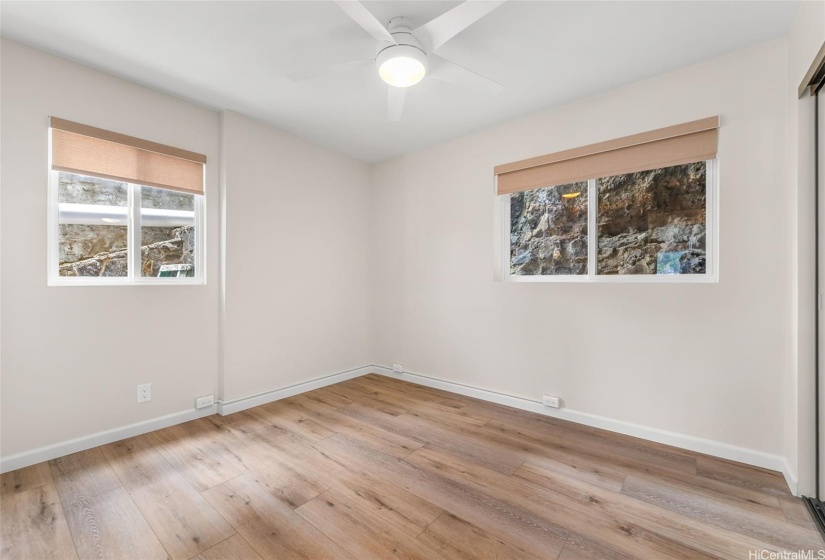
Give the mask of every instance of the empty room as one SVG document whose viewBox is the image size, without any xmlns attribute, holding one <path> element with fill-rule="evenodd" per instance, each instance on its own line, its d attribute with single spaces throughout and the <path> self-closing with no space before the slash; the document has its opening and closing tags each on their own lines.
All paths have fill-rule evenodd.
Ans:
<svg viewBox="0 0 825 560">
<path fill-rule="evenodd" d="M 825 0 L 637 1 L 417 0 L 195 1 L 0 1 L 0 560 L 228 560 L 413 559 L 436 560 L 825 559 L 825 88 Z"/>
</svg>

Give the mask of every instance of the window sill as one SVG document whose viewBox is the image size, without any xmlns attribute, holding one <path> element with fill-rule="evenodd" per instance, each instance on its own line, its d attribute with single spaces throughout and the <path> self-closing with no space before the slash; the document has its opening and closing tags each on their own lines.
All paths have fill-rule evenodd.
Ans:
<svg viewBox="0 0 825 560">
<path fill-rule="evenodd" d="M 119 280 L 115 279 L 99 280 L 91 278 L 85 279 L 70 280 L 66 279 L 50 280 L 46 283 L 48 287 L 117 287 L 140 286 L 201 286 L 206 285 L 206 280 L 194 278 L 185 280 L 181 279 L 170 280 L 150 279 L 146 279 L 138 281 L 131 281 L 127 279 Z"/>
<path fill-rule="evenodd" d="M 603 284 L 714 284 L 719 282 L 719 278 L 711 274 L 697 275 L 611 275 L 591 276 L 581 275 L 559 276 L 543 276 L 539 275 L 527 276 L 515 276 L 509 275 L 503 278 L 503 282 L 516 284 L 523 283 L 580 283 Z"/>
</svg>

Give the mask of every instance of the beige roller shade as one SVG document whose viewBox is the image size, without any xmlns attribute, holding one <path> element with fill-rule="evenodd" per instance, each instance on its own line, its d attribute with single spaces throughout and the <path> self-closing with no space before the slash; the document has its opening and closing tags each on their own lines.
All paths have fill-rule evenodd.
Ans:
<svg viewBox="0 0 825 560">
<path fill-rule="evenodd" d="M 52 169 L 74 173 L 90 175 L 195 194 L 204 194 L 204 166 L 207 156 L 57 118 L 51 116 Z"/>
<path fill-rule="evenodd" d="M 495 167 L 498 194 L 508 194 L 538 188 L 689 163 L 716 158 L 719 120 L 717 116 L 656 130 L 520 161 Z"/>
</svg>

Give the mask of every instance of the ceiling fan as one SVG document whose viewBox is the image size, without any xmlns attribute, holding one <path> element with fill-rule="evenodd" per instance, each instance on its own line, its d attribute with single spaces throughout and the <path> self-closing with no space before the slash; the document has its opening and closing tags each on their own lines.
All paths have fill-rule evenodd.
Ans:
<svg viewBox="0 0 825 560">
<path fill-rule="evenodd" d="M 407 88 L 416 84 L 426 76 L 494 95 L 503 89 L 502 85 L 434 54 L 439 48 L 456 35 L 502 4 L 505 0 L 467 0 L 453 9 L 418 27 L 414 26 L 411 20 L 405 17 L 396 17 L 390 20 L 386 27 L 359 2 L 354 0 L 335 0 L 336 4 L 359 25 L 378 41 L 376 56 L 372 59 L 353 61 L 289 75 L 293 81 L 307 80 L 339 73 L 375 64 L 382 80 L 388 84 L 388 120 L 400 121 Z"/>
</svg>

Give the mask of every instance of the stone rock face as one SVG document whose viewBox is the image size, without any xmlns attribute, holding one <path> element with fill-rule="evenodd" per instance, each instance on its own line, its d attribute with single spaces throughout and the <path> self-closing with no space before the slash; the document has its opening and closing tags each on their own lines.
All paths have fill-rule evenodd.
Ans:
<svg viewBox="0 0 825 560">
<path fill-rule="evenodd" d="M 511 272 L 516 275 L 542 275 L 587 274 L 587 183 L 576 184 L 525 191 L 511 195 Z M 576 198 L 564 198 L 560 195 L 567 193 L 580 193 Z"/>
<path fill-rule="evenodd" d="M 190 194 L 181 193 L 169 190 L 157 188 L 143 187 L 141 190 L 141 208 L 148 208 L 182 210 L 190 211 L 194 210 L 194 196 Z"/>
<path fill-rule="evenodd" d="M 127 183 L 61 172 L 58 178 L 58 202 L 63 203 L 86 204 L 114 206 L 127 206 L 128 202 Z"/>
<path fill-rule="evenodd" d="M 155 242 L 141 247 L 141 275 L 145 277 L 157 277 L 162 264 L 194 264 L 194 226 L 189 226 L 171 229 L 171 238 Z M 127 249 L 119 249 L 111 251 L 99 253 L 80 261 L 61 263 L 59 269 L 59 276 L 104 277 L 122 277 L 127 275 Z"/>
<path fill-rule="evenodd" d="M 171 239 L 159 242 L 141 247 L 142 276 L 149 277 L 157 277 L 162 264 L 194 264 L 194 226 L 184 226 L 173 230 Z"/>
<path fill-rule="evenodd" d="M 123 226 L 97 225 L 65 224 L 59 224 L 59 260 L 60 264 L 79 261 L 99 253 L 110 252 L 121 249 L 125 249 L 127 242 L 127 228 Z"/>
<path fill-rule="evenodd" d="M 598 239 L 597 274 L 700 274 L 706 271 L 706 215 L 705 162 L 691 164 L 606 178 L 598 182 Z M 587 274 L 587 183 L 578 183 L 523 192 L 511 195 L 511 273 L 515 275 L 558 274 Z M 563 193 L 582 192 L 576 198 L 562 198 Z"/>
<path fill-rule="evenodd" d="M 123 182 L 61 172 L 58 178 L 58 202 L 65 203 L 117 206 L 127 206 L 128 202 L 127 184 Z M 159 188 L 143 187 L 141 191 L 141 207 L 190 211 L 194 209 L 194 199 L 192 195 Z"/>
<path fill-rule="evenodd" d="M 60 224 L 59 229 L 59 264 L 74 262 L 87 259 L 94 255 L 125 249 L 127 244 L 127 226 L 66 224 Z M 174 228 L 165 228 L 143 227 L 141 231 L 141 245 L 150 245 L 173 237 Z"/>
<path fill-rule="evenodd" d="M 690 164 L 606 178 L 599 181 L 598 244 L 598 274 L 693 274 L 705 272 L 706 228 L 706 163 Z"/>
<path fill-rule="evenodd" d="M 113 252 L 100 253 L 90 258 L 74 262 L 65 263 L 61 263 L 59 267 L 59 275 L 62 277 L 125 277 L 127 274 L 127 253 L 126 249 L 112 251 Z"/>
</svg>

